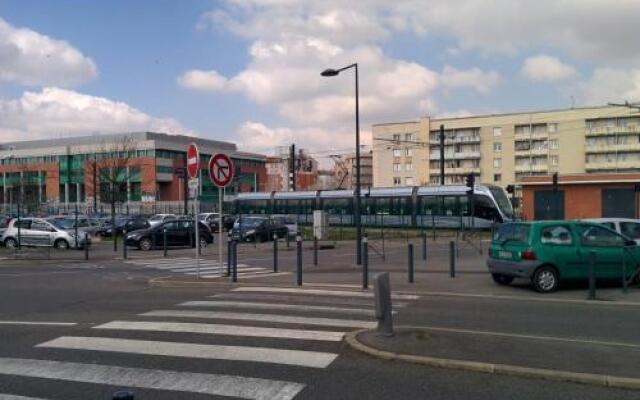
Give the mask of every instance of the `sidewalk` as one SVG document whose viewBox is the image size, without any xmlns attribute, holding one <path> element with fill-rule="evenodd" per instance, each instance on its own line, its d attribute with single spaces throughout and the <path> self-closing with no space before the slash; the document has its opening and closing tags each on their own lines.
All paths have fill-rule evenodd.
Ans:
<svg viewBox="0 0 640 400">
<path fill-rule="evenodd" d="M 469 331 L 450 329 L 410 328 L 397 328 L 393 337 L 382 337 L 373 330 L 365 330 L 349 334 L 346 341 L 354 348 L 375 357 L 416 363 L 434 367 L 469 370 L 489 373 L 574 382 L 629 389 L 640 389 L 640 372 L 637 367 L 640 356 L 640 345 L 627 343 L 603 342 L 539 336 L 517 335 L 506 335 L 501 333 Z"/>
</svg>

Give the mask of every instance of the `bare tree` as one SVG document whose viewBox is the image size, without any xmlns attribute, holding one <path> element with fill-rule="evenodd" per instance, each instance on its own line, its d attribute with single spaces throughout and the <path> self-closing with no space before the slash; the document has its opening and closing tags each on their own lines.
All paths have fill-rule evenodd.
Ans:
<svg viewBox="0 0 640 400">
<path fill-rule="evenodd" d="M 118 250 L 115 238 L 116 234 L 115 216 L 116 212 L 116 206 L 127 201 L 128 191 L 127 185 L 130 177 L 130 168 L 132 159 L 136 157 L 135 153 L 137 147 L 137 143 L 133 137 L 125 135 L 115 141 L 107 143 L 103 142 L 102 146 L 97 152 L 97 156 L 92 160 L 88 160 L 87 165 L 86 172 L 92 176 L 92 191 L 94 198 L 99 195 L 100 201 L 110 205 L 111 215 L 112 230 L 114 237 L 114 251 Z"/>
</svg>

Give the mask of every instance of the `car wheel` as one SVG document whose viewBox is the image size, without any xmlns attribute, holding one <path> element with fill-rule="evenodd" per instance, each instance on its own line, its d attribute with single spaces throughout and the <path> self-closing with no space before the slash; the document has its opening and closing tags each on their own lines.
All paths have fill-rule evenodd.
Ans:
<svg viewBox="0 0 640 400">
<path fill-rule="evenodd" d="M 559 282 L 559 275 L 556 269 L 550 266 L 542 266 L 536 270 L 533 276 L 532 281 L 533 286 L 535 290 L 541 293 L 549 293 L 554 291 L 558 288 Z"/>
<path fill-rule="evenodd" d="M 515 277 L 506 275 L 500 274 L 492 274 L 492 279 L 493 277 L 494 282 L 500 285 L 508 285 L 515 279 L 513 278 Z"/>
<path fill-rule="evenodd" d="M 151 239 L 147 238 L 144 238 L 140 240 L 139 244 L 139 248 L 144 251 L 148 251 L 152 249 L 153 245 Z"/>
<path fill-rule="evenodd" d="M 69 244 L 66 240 L 62 239 L 58 239 L 54 244 L 54 247 L 59 250 L 65 250 L 69 249 Z"/>
<path fill-rule="evenodd" d="M 5 246 L 8 248 L 13 248 L 17 247 L 17 242 L 15 239 L 11 238 L 7 238 L 5 241 Z"/>
</svg>

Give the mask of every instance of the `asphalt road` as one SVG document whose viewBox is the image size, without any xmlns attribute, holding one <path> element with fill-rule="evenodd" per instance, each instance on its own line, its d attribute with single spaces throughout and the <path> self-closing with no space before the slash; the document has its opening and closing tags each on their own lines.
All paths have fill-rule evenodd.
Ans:
<svg viewBox="0 0 640 400">
<path fill-rule="evenodd" d="M 337 285 L 321 287 L 328 292 L 307 295 L 273 292 L 267 284 L 263 290 L 235 291 L 229 284 L 205 288 L 161 288 L 148 286 L 148 278 L 167 274 L 167 268 L 189 270 L 186 254 L 164 266 L 155 256 L 133 254 L 140 262 L 98 261 L 44 265 L 32 264 L 0 268 L 0 393 L 44 399 L 108 399 L 117 388 L 131 388 L 138 399 L 278 398 L 318 399 L 638 399 L 639 392 L 425 367 L 375 359 L 354 351 L 339 340 L 340 333 L 372 324 L 370 298 L 332 293 L 345 290 L 338 275 L 334 280 Z M 399 300 L 397 322 L 462 328 L 591 337 L 637 342 L 636 308 L 608 308 L 538 302 L 513 302 L 491 299 L 422 297 L 416 300 Z M 250 254 L 254 258 L 269 258 L 269 254 Z M 291 269 L 291 261 L 283 262 L 283 269 Z M 259 264 L 247 262 L 248 269 Z"/>
</svg>

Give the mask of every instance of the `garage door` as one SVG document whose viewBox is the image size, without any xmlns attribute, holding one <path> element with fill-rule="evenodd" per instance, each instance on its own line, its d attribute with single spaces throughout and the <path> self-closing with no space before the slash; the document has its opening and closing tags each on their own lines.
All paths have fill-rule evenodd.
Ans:
<svg viewBox="0 0 640 400">
<path fill-rule="evenodd" d="M 534 193 L 534 220 L 543 220 L 564 219 L 564 191 L 558 191 L 557 193 L 551 190 L 541 190 Z"/>
<path fill-rule="evenodd" d="M 602 189 L 602 217 L 633 218 L 635 217 L 635 200 L 634 202 L 635 195 L 633 189 Z"/>
</svg>

